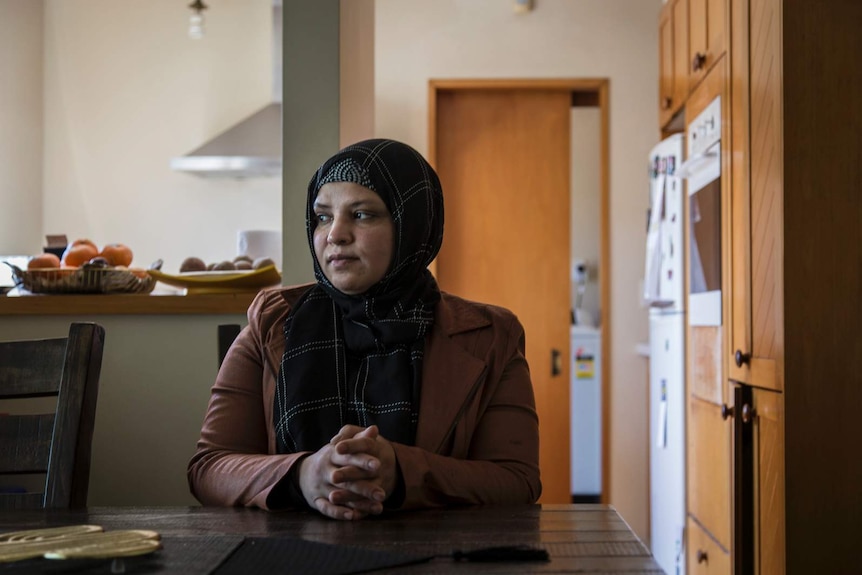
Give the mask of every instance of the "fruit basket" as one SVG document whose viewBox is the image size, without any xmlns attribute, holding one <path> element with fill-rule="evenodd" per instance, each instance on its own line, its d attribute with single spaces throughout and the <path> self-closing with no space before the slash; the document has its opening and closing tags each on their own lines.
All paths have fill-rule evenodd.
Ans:
<svg viewBox="0 0 862 575">
<path fill-rule="evenodd" d="M 150 293 L 155 286 L 157 280 L 142 270 L 137 273 L 125 268 L 83 266 L 79 268 L 52 268 L 25 270 L 6 262 L 12 269 L 13 279 L 17 287 L 25 289 L 34 294 L 143 294 Z"/>
</svg>

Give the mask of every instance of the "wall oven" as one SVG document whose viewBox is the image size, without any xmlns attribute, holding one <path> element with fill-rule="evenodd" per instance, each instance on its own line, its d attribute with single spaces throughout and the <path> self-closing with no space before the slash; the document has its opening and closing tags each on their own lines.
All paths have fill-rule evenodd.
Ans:
<svg viewBox="0 0 862 575">
<path fill-rule="evenodd" d="M 679 175 L 687 180 L 689 204 L 689 244 L 690 248 L 688 317 L 690 326 L 720 326 L 722 317 L 721 288 L 721 136 L 721 106 L 720 97 L 716 97 L 687 127 L 687 158 L 678 171 Z"/>
</svg>

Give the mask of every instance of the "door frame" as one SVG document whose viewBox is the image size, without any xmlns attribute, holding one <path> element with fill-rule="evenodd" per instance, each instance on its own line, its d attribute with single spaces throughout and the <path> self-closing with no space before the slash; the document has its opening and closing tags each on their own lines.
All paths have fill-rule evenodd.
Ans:
<svg viewBox="0 0 862 575">
<path fill-rule="evenodd" d="M 610 263 L 610 232 L 609 103 L 609 78 L 581 78 L 577 79 L 430 79 L 428 97 L 428 148 L 427 157 L 431 165 L 436 168 L 437 138 L 437 94 L 442 91 L 479 90 L 554 90 L 570 92 L 573 106 L 598 106 L 600 113 L 600 203 L 599 248 L 601 262 L 598 275 L 602 323 L 601 336 L 601 389 L 602 415 L 601 434 L 602 484 L 601 503 L 608 503 L 611 482 L 610 477 L 611 472 L 609 451 L 610 445 L 611 415 L 610 402 L 611 348 Z M 429 266 L 432 272 L 436 274 L 436 261 Z"/>
</svg>

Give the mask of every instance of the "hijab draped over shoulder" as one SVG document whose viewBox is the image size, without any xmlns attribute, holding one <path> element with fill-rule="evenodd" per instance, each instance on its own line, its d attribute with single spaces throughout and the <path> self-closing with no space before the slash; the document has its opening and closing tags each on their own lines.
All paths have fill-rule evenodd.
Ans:
<svg viewBox="0 0 862 575">
<path fill-rule="evenodd" d="M 275 394 L 274 419 L 278 452 L 315 451 L 328 442 L 343 425 L 378 426 L 382 436 L 397 443 L 414 444 L 417 419 L 425 337 L 434 323 L 434 310 L 441 294 L 427 267 L 440 250 L 443 232 L 443 198 L 439 178 L 425 159 L 411 147 L 392 140 L 376 139 L 359 142 L 340 151 L 318 168 L 308 187 L 306 225 L 317 284 L 306 292 L 291 312 L 284 325 L 285 343 Z M 313 237 L 316 220 L 312 205 L 322 185 L 332 182 L 352 182 L 376 192 L 387 206 L 394 223 L 393 259 L 385 276 L 363 294 L 349 295 L 340 292 L 327 280 L 315 256 Z"/>
</svg>

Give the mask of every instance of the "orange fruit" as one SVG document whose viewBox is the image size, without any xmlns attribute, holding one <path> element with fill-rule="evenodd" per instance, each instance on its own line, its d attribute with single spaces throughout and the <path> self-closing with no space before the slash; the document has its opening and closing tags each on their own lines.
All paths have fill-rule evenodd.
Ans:
<svg viewBox="0 0 862 575">
<path fill-rule="evenodd" d="M 61 263 L 63 267 L 79 267 L 93 258 L 99 255 L 98 249 L 91 243 L 72 243 L 65 250 L 61 259 Z"/>
<path fill-rule="evenodd" d="M 61 264 L 59 256 L 49 253 L 44 253 L 31 257 L 28 261 L 27 270 L 53 268 L 59 268 Z"/>
<path fill-rule="evenodd" d="M 131 264 L 133 257 L 133 253 L 129 247 L 120 243 L 114 243 L 105 245 L 99 255 L 103 257 L 113 266 L 128 266 Z"/>
<path fill-rule="evenodd" d="M 88 245 L 95 249 L 98 253 L 98 246 L 92 241 L 88 239 L 84 238 L 80 238 L 73 241 L 70 245 L 75 246 L 85 244 L 83 245 Z"/>
</svg>

